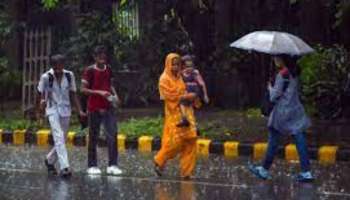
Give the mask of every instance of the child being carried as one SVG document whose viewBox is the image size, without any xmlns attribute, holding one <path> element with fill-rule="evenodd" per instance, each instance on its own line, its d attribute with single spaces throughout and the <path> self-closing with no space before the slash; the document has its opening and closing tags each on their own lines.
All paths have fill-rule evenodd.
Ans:
<svg viewBox="0 0 350 200">
<path fill-rule="evenodd" d="M 193 93 L 195 96 L 195 100 L 190 100 L 182 99 L 180 100 L 181 120 L 177 125 L 179 127 L 186 127 L 190 125 L 189 121 L 187 118 L 185 110 L 186 107 L 191 106 L 200 107 L 201 103 L 203 102 L 208 105 L 209 101 L 206 85 L 198 69 L 195 69 L 193 62 L 193 57 L 190 55 L 186 55 L 182 57 L 182 64 L 183 68 L 182 73 L 182 78 L 186 85 L 186 89 L 187 93 Z"/>
</svg>

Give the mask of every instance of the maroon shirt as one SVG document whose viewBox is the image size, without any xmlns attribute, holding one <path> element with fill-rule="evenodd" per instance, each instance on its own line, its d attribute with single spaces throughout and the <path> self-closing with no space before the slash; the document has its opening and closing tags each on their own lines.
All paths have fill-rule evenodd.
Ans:
<svg viewBox="0 0 350 200">
<path fill-rule="evenodd" d="M 84 81 L 88 84 L 88 88 L 92 90 L 101 90 L 106 91 L 111 93 L 112 79 L 112 71 L 110 67 L 106 65 L 107 66 L 103 69 L 99 69 L 94 65 L 86 68 L 83 73 L 82 80 Z M 87 108 L 89 112 L 93 112 L 97 111 L 101 109 L 107 109 L 110 107 L 110 103 L 106 98 L 99 95 L 91 95 L 88 97 Z"/>
</svg>

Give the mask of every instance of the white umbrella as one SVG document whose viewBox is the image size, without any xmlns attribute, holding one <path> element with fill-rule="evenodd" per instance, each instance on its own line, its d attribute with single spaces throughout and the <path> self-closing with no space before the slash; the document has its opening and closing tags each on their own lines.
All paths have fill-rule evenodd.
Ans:
<svg viewBox="0 0 350 200">
<path fill-rule="evenodd" d="M 298 37 L 288 33 L 283 32 L 269 31 L 257 31 L 248 34 L 239 39 L 231 44 L 230 47 L 233 47 L 246 50 L 252 50 L 269 54 L 276 55 L 281 54 L 294 55 L 302 55 L 310 53 L 314 51 L 311 47 Z"/>
</svg>

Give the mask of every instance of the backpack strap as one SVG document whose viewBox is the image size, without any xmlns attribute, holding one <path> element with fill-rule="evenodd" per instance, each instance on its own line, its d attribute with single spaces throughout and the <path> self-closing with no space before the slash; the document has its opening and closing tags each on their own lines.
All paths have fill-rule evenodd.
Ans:
<svg viewBox="0 0 350 200">
<path fill-rule="evenodd" d="M 72 78 L 70 73 L 68 72 L 64 72 L 66 78 L 68 82 L 70 88 L 71 84 Z"/>
<path fill-rule="evenodd" d="M 53 74 L 49 73 L 48 72 L 49 82 L 49 88 L 51 89 L 53 88 L 53 84 L 54 78 Z M 64 74 L 68 82 L 69 86 L 71 86 L 71 84 L 72 78 L 70 73 L 68 72 L 64 72 Z"/>
<path fill-rule="evenodd" d="M 52 89 L 53 85 L 54 78 L 53 74 L 49 73 L 48 72 L 49 82 L 49 88 Z"/>
<path fill-rule="evenodd" d="M 49 84 L 49 89 L 51 90 L 53 88 L 53 84 L 54 78 L 53 74 L 49 73 L 48 72 Z M 52 106 L 51 91 L 48 91 L 45 95 L 47 96 L 45 97 L 48 102 L 48 106 L 50 107 Z"/>
</svg>

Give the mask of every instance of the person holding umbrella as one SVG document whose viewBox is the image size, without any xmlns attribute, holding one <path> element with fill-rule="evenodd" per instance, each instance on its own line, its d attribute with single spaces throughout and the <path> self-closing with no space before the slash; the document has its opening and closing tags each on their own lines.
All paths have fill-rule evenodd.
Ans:
<svg viewBox="0 0 350 200">
<path fill-rule="evenodd" d="M 273 57 L 274 62 L 279 71 L 276 76 L 274 86 L 270 82 L 268 85 L 268 89 L 270 96 L 270 101 L 274 103 L 274 106 L 269 116 L 268 123 L 269 136 L 268 141 L 268 146 L 264 161 L 261 166 L 249 165 L 249 169 L 253 174 L 262 179 L 271 179 L 271 176 L 268 171 L 272 165 L 274 157 L 277 152 L 280 137 L 287 134 L 291 135 L 295 142 L 300 159 L 301 171 L 296 177 L 297 181 L 304 182 L 309 182 L 314 179 L 310 171 L 310 165 L 306 140 L 304 135 L 305 131 L 311 124 L 309 119 L 305 113 L 304 108 L 299 99 L 298 80 L 299 71 L 297 66 L 293 60 L 286 55 Z"/>
<path fill-rule="evenodd" d="M 255 165 L 249 164 L 249 169 L 253 174 L 262 179 L 271 179 L 272 177 L 268 171 L 272 165 L 274 157 L 277 152 L 280 137 L 287 134 L 291 135 L 295 142 L 299 155 L 301 167 L 301 172 L 296 176 L 296 180 L 302 182 L 311 182 L 314 178 L 311 173 L 307 145 L 304 134 L 307 128 L 310 127 L 311 123 L 305 112 L 304 108 L 299 99 L 298 81 L 299 71 L 295 61 L 291 56 L 298 56 L 310 53 L 314 51 L 312 48 L 299 38 L 291 34 L 282 32 L 270 31 L 256 31 L 241 38 L 230 45 L 232 47 L 238 48 L 251 51 L 256 51 L 269 54 L 274 56 L 274 63 L 279 70 L 275 78 L 274 84 L 268 82 L 268 94 L 272 109 L 269 109 L 268 118 L 268 125 L 269 134 L 267 151 L 264 159 L 262 165 Z"/>
</svg>

